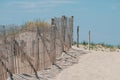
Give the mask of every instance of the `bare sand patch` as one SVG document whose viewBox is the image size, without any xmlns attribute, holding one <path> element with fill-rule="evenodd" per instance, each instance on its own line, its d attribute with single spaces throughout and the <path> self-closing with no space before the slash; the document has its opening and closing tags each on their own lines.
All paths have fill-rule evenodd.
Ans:
<svg viewBox="0 0 120 80">
<path fill-rule="evenodd" d="M 89 54 L 83 55 L 85 56 L 80 57 L 78 64 L 76 64 L 62 71 L 55 79 L 56 80 L 120 80 L 120 75 L 119 77 L 120 71 L 120 53 L 118 52 L 111 52 L 95 51 L 90 51 Z"/>
</svg>

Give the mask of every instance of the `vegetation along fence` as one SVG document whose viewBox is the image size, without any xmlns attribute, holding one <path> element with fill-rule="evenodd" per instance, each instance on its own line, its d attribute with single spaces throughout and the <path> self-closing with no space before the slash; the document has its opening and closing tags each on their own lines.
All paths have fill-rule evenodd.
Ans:
<svg viewBox="0 0 120 80">
<path fill-rule="evenodd" d="M 60 17 L 62 18 L 56 18 L 56 17 L 51 19 L 51 24 L 50 24 L 43 22 L 38 22 L 40 21 L 26 23 L 26 24 L 20 27 L 16 27 L 15 25 L 10 25 L 13 26 L 9 28 L 6 26 L 1 25 L 0 28 L 0 80 L 5 80 L 9 77 L 13 80 L 13 74 L 25 74 L 29 73 L 30 74 L 35 73 L 36 77 L 37 78 L 38 78 L 37 73 L 37 71 L 43 70 L 50 66 L 51 65 L 55 65 L 56 61 L 57 60 L 55 59 L 60 57 L 62 52 L 70 49 L 72 44 L 73 38 L 72 40 L 73 32 L 73 16 L 69 18 L 65 16 Z"/>
</svg>

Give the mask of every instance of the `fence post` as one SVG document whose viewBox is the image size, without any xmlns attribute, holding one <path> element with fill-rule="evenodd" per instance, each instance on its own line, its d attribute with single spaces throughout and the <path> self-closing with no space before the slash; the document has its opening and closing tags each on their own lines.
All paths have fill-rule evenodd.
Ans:
<svg viewBox="0 0 120 80">
<path fill-rule="evenodd" d="M 77 47 L 79 47 L 79 26 L 77 26 Z"/>
<path fill-rule="evenodd" d="M 89 29 L 88 38 L 88 50 L 90 50 L 90 45 L 91 35 L 91 31 Z"/>
<path fill-rule="evenodd" d="M 62 51 L 64 51 L 64 39 L 65 41 L 64 37 L 65 33 L 64 35 L 64 16 L 62 16 L 61 19 L 61 32 L 62 38 L 61 36 L 62 40 Z"/>
<path fill-rule="evenodd" d="M 39 39 L 38 35 L 39 33 L 39 29 L 37 25 L 36 27 L 36 50 L 37 48 L 36 53 L 36 70 L 40 69 L 39 68 Z"/>
<path fill-rule="evenodd" d="M 74 16 L 72 16 L 71 19 L 71 30 L 72 28 L 71 33 L 72 31 L 71 36 L 71 47 L 73 44 L 73 27 L 74 23 L 73 25 Z"/>
<path fill-rule="evenodd" d="M 52 60 L 52 64 L 55 64 L 56 60 L 56 28 L 55 19 L 53 17 L 51 20 L 51 41 L 52 39 L 51 43 L 52 42 L 51 46 L 53 51 L 52 50 L 53 54 L 52 52 L 52 58 L 51 56 Z M 52 48 L 52 46 L 53 46 L 53 47 Z"/>
<path fill-rule="evenodd" d="M 3 33 L 4 41 L 3 41 L 5 45 L 6 43 L 6 30 L 4 24 L 3 27 Z"/>
</svg>

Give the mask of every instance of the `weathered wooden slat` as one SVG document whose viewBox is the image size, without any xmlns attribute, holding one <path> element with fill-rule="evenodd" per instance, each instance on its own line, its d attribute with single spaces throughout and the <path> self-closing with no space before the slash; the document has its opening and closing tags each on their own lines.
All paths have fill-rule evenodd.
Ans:
<svg viewBox="0 0 120 80">
<path fill-rule="evenodd" d="M 60 57 L 63 51 L 67 50 L 71 47 L 73 39 L 72 40 L 73 32 L 73 15 L 71 18 L 65 17 L 67 16 L 63 16 L 59 18 L 56 18 L 56 17 L 51 20 L 51 26 L 49 27 L 41 26 L 43 27 L 38 26 L 34 26 L 33 30 L 32 30 L 27 27 L 24 29 L 25 30 L 18 33 L 20 34 L 15 34 L 15 30 L 13 27 L 13 35 L 9 37 L 10 36 L 6 36 L 6 32 L 2 40 L 4 40 L 4 48 L 2 43 L 2 48 L 0 48 L 0 50 L 2 53 L 0 52 L 0 58 L 2 54 L 3 53 L 4 53 L 3 57 L 5 62 L 4 62 L 6 66 L 10 70 L 12 74 L 15 73 L 13 74 L 32 73 L 36 73 L 37 71 L 45 69 L 51 65 L 56 63 L 56 58 Z M 0 73 L 4 75 L 0 75 L 0 80 L 4 80 L 8 77 L 9 77 L 8 73 L 5 73 L 5 71 L 0 65 Z M 22 78 L 19 79 L 23 80 Z M 16 80 L 18 79 L 16 78 L 15 78 Z M 35 29 L 36 27 L 36 31 Z"/>
</svg>

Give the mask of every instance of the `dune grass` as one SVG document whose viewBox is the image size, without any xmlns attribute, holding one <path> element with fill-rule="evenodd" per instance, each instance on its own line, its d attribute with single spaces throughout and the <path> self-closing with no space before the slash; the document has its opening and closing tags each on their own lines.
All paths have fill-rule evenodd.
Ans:
<svg viewBox="0 0 120 80">
<path fill-rule="evenodd" d="M 0 35 L 1 36 L 5 36 L 6 35 L 7 36 L 11 35 L 15 35 L 19 32 L 25 31 L 28 30 L 34 30 L 35 28 L 33 27 L 47 27 L 47 28 L 51 26 L 48 22 L 42 21 L 39 19 L 40 20 L 26 22 L 25 24 L 18 26 L 13 24 L 7 25 L 5 25 L 5 32 L 3 28 L 3 31 L 1 28 Z M 5 33 L 6 34 L 4 34 L 4 33 Z"/>
<path fill-rule="evenodd" d="M 93 50 L 99 50 L 97 49 L 101 50 L 100 49 L 104 51 L 105 49 L 109 49 L 111 51 L 117 51 L 115 50 L 120 49 L 120 45 L 117 46 L 109 44 L 103 43 L 105 42 L 97 43 L 91 42 L 90 45 L 90 49 Z M 83 42 L 79 43 L 80 45 L 84 46 L 84 49 L 87 49 L 88 47 L 88 42 L 86 41 L 81 41 Z M 76 45 L 78 43 L 74 41 L 74 45 Z"/>
</svg>

